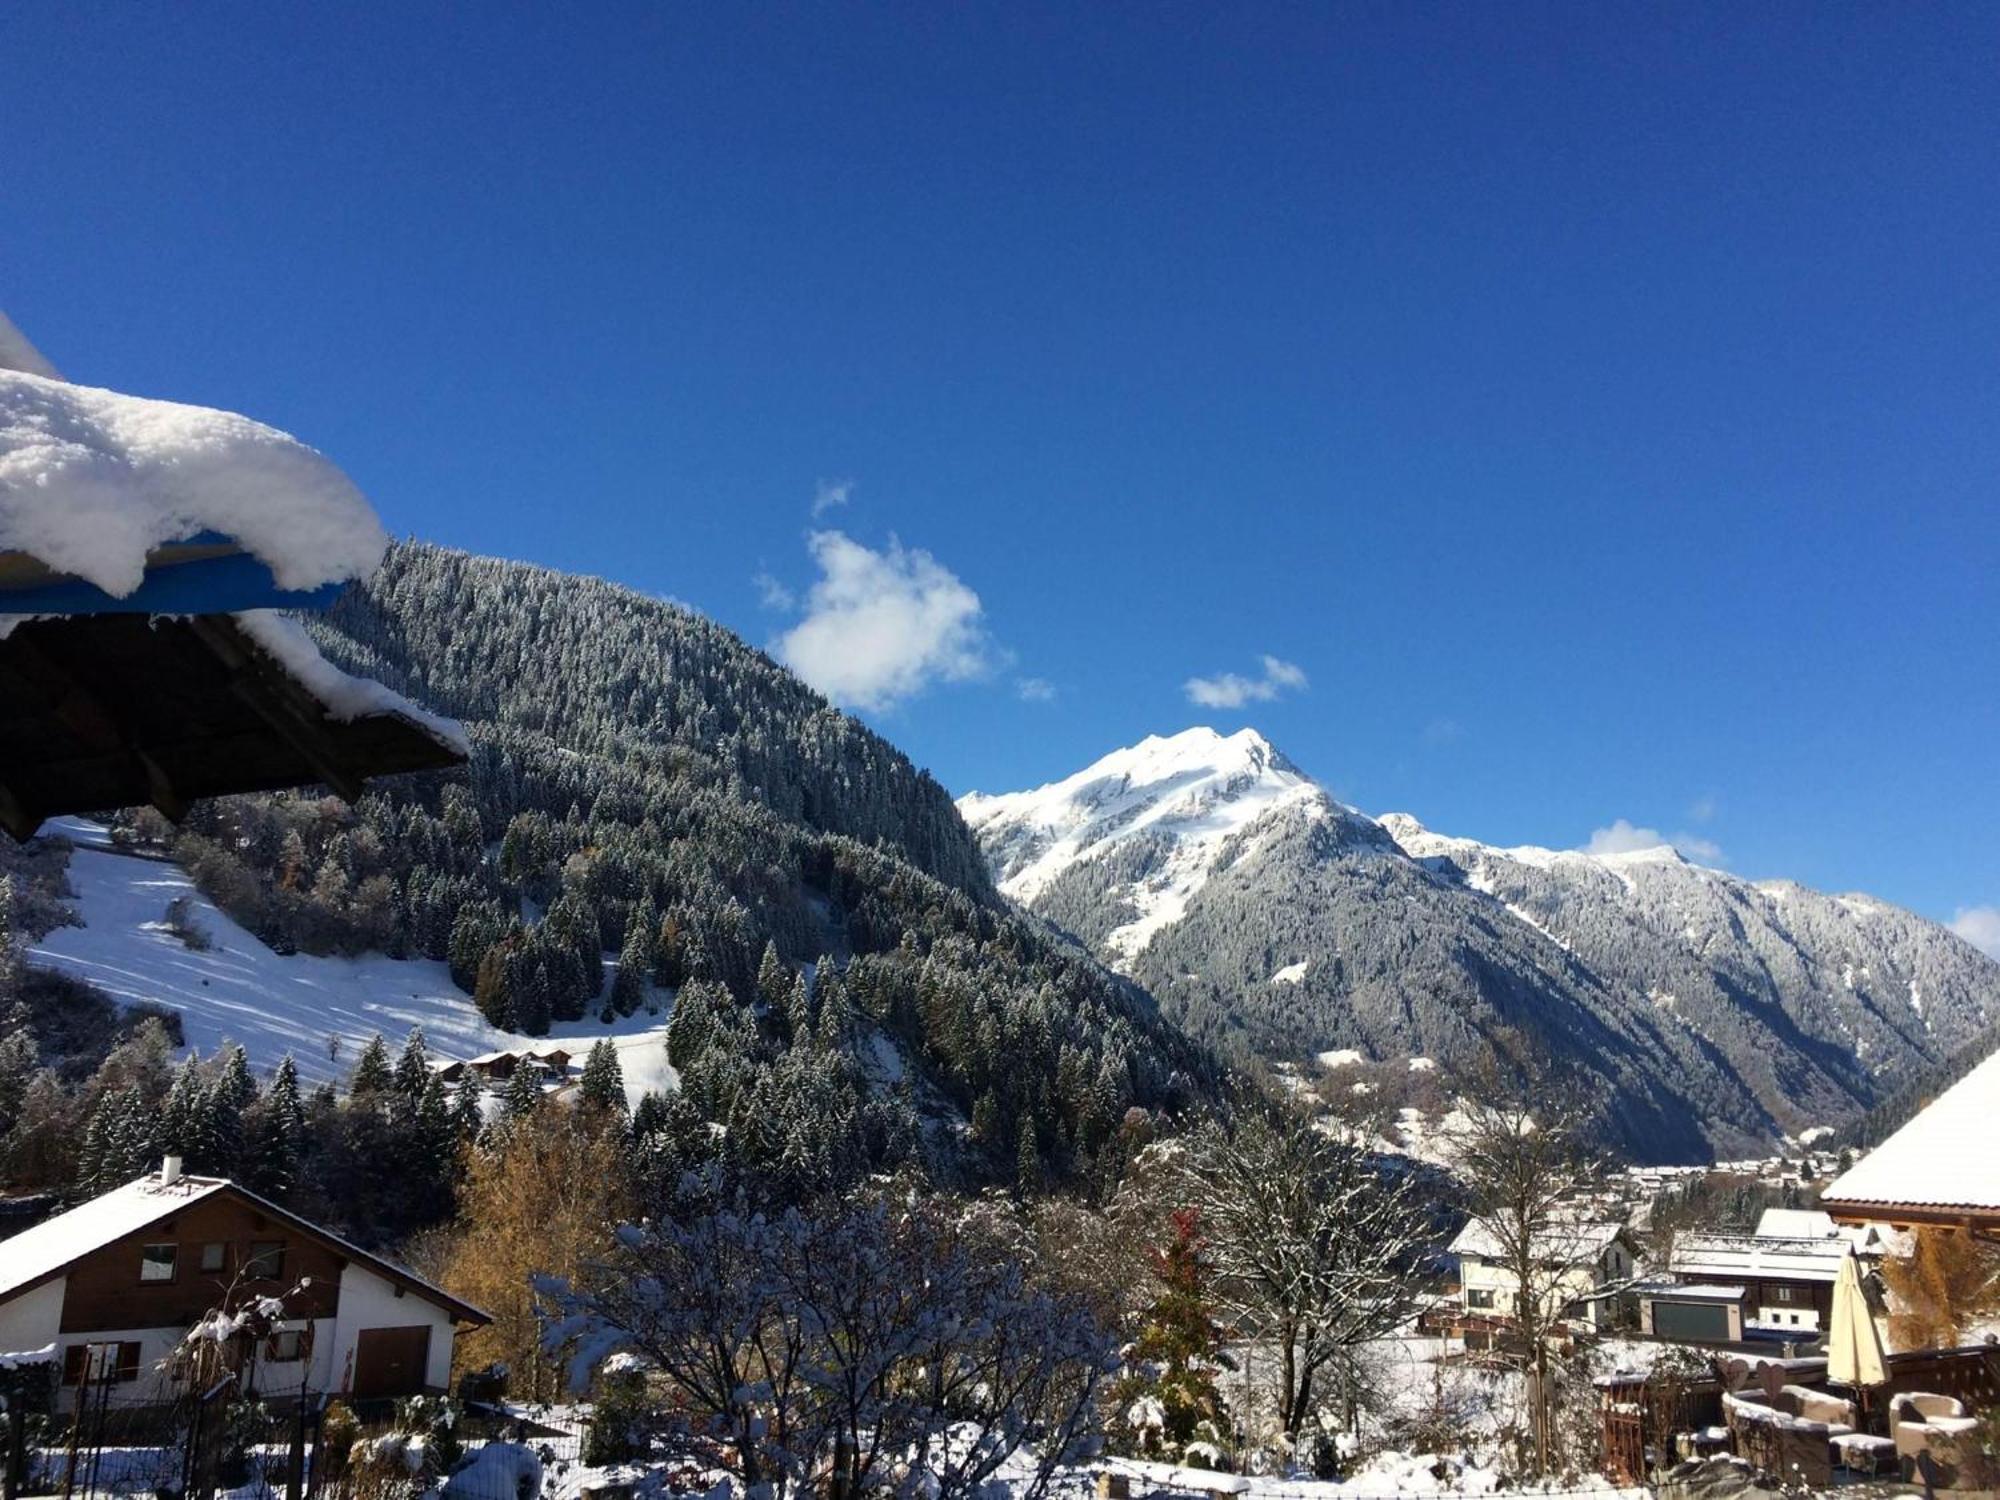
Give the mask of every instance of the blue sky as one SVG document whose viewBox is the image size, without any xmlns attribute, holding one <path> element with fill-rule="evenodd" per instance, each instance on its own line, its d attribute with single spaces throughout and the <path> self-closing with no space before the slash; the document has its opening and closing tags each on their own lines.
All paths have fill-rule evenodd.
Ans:
<svg viewBox="0 0 2000 1500">
<path fill-rule="evenodd" d="M 957 791 L 1046 781 L 1146 732 L 1252 723 L 1349 801 L 1490 841 L 1577 845 L 1621 819 L 1715 847 L 1733 870 L 1874 891 L 1939 917 L 2000 903 L 2000 515 L 1999 7 L 1830 5 L 1032 6 L 147 7 L 22 3 L 1 10 L 5 305 L 71 378 L 248 410 L 334 454 L 398 531 L 608 577 L 690 601 L 838 692 Z"/>
</svg>

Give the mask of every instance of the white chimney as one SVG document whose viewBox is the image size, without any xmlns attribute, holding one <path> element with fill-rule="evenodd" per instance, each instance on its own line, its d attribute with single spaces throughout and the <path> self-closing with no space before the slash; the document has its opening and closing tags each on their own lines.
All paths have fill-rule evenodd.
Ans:
<svg viewBox="0 0 2000 1500">
<path fill-rule="evenodd" d="M 171 1154 L 164 1157 L 160 1174 L 161 1186 L 171 1186 L 180 1181 L 183 1175 L 183 1158 L 177 1154 Z"/>
</svg>

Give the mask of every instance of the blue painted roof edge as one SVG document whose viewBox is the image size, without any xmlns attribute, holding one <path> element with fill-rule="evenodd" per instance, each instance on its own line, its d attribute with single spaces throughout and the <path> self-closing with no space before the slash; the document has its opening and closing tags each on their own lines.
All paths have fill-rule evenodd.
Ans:
<svg viewBox="0 0 2000 1500">
<path fill-rule="evenodd" d="M 309 590 L 285 589 L 277 584 L 268 566 L 251 555 L 239 553 L 149 569 L 138 590 L 118 598 L 81 579 L 70 579 L 26 589 L 0 591 L 0 613 L 22 615 L 65 615 L 127 613 L 184 615 L 221 613 L 266 608 L 317 610 L 329 607 L 350 584 L 340 581 Z"/>
</svg>

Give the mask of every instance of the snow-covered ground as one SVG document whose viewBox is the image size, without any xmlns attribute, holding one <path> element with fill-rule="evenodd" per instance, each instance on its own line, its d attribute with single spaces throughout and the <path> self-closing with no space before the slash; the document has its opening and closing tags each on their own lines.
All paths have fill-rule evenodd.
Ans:
<svg viewBox="0 0 2000 1500">
<path fill-rule="evenodd" d="M 54 929 L 29 949 L 30 961 L 83 979 L 123 1003 L 151 1002 L 180 1012 L 186 1042 L 208 1056 L 227 1040 L 243 1044 L 260 1075 L 290 1052 L 307 1082 L 342 1081 L 370 1036 L 379 1033 L 396 1047 L 413 1027 L 421 1027 L 435 1056 L 458 1059 L 542 1040 L 491 1027 L 452 981 L 444 963 L 369 955 L 351 958 L 277 954 L 215 907 L 176 864 L 113 852 L 101 826 L 64 818 L 48 826 L 76 841 L 68 872 L 81 925 Z M 594 1020 L 556 1023 L 550 1038 L 587 1040 L 608 1034 L 615 1040 L 629 1098 L 673 1087 L 678 1081 L 665 1055 L 664 1034 L 670 997 L 655 995 L 651 1009 L 610 1026 Z M 206 951 L 193 951 L 167 930 L 162 920 L 169 900 L 188 896 L 194 922 L 212 941 Z"/>
</svg>

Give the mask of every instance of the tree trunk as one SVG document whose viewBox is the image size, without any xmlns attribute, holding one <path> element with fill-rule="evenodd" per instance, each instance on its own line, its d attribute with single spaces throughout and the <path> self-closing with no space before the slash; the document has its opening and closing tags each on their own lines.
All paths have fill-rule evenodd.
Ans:
<svg viewBox="0 0 2000 1500">
<path fill-rule="evenodd" d="M 1293 1419 L 1294 1398 L 1298 1377 L 1296 1365 L 1296 1347 L 1294 1335 L 1288 1330 L 1282 1335 L 1281 1344 L 1282 1355 L 1279 1417 L 1283 1436 L 1290 1437 L 1294 1434 Z"/>
<path fill-rule="evenodd" d="M 1311 1409 L 1314 1372 L 1308 1369 L 1300 1377 L 1288 1428 L 1288 1436 L 1296 1437 L 1303 1428 Z"/>
</svg>

